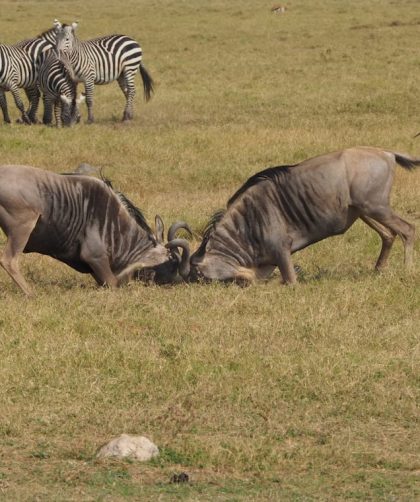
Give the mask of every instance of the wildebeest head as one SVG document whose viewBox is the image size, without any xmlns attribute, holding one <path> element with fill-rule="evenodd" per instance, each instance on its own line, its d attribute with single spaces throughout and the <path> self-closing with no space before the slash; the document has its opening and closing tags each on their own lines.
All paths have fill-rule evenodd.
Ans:
<svg viewBox="0 0 420 502">
<path fill-rule="evenodd" d="M 204 232 L 203 239 L 198 249 L 193 253 L 189 262 L 185 268 L 180 267 L 179 272 L 182 277 L 189 282 L 207 282 L 211 281 L 234 282 L 244 285 L 252 281 L 254 278 L 251 270 L 243 266 L 240 259 L 234 254 L 235 246 L 232 247 L 233 253 L 227 252 L 225 245 L 218 246 L 228 237 L 222 223 L 226 211 L 222 210 L 215 213 L 211 219 Z"/>
<path fill-rule="evenodd" d="M 162 248 L 168 253 L 169 249 L 169 258 L 157 265 L 152 267 L 146 267 L 138 271 L 135 275 L 135 279 L 145 282 L 151 283 L 151 282 L 162 285 L 176 282 L 178 278 L 178 271 L 181 276 L 185 275 L 184 270 L 188 266 L 190 255 L 188 240 L 176 238 L 177 232 L 182 229 L 186 230 L 191 235 L 191 231 L 187 223 L 181 221 L 173 223 L 168 231 L 167 242 L 164 246 L 164 225 L 162 220 L 158 214 L 155 218 L 155 236 L 158 250 Z M 179 252 L 179 247 L 183 250 L 181 256 Z"/>
<path fill-rule="evenodd" d="M 142 257 L 141 264 L 135 264 L 127 270 L 126 277 L 148 283 L 165 284 L 176 282 L 178 277 L 178 272 L 181 274 L 189 262 L 190 254 L 188 240 L 176 238 L 177 232 L 182 229 L 186 230 L 191 235 L 191 231 L 187 223 L 180 221 L 173 223 L 168 231 L 166 245 L 164 242 L 164 224 L 160 216 L 156 214 L 155 221 L 155 232 L 154 234 L 146 221 L 142 211 L 138 208 L 122 193 L 114 189 L 110 180 L 106 178 L 100 173 L 102 179 L 115 193 L 124 207 L 140 227 L 147 232 L 149 238 L 153 245 Z M 179 248 L 184 249 L 181 256 L 179 252 Z"/>
</svg>

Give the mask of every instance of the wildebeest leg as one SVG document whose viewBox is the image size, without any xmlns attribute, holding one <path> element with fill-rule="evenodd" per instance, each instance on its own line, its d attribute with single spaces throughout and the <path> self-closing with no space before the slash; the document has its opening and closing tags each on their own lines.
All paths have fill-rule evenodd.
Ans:
<svg viewBox="0 0 420 502">
<path fill-rule="evenodd" d="M 381 211 L 369 212 L 368 216 L 381 224 L 391 231 L 400 236 L 404 245 L 404 260 L 407 268 L 411 268 L 413 264 L 414 238 L 415 234 L 415 228 L 413 224 L 407 222 L 400 217 L 389 208 Z"/>
<path fill-rule="evenodd" d="M 8 112 L 7 102 L 5 93 L 3 89 L 0 89 L 0 106 L 3 114 L 4 120 L 6 123 L 10 124 L 11 120 L 10 119 Z"/>
<path fill-rule="evenodd" d="M 383 226 L 383 225 L 368 217 L 360 217 L 365 223 L 379 234 L 382 240 L 382 247 L 378 258 L 376 263 L 375 268 L 378 271 L 382 270 L 387 265 L 387 261 L 394 241 L 397 234 L 392 230 Z"/>
<path fill-rule="evenodd" d="M 293 284 L 297 282 L 297 277 L 296 272 L 293 265 L 291 257 L 291 242 L 287 243 L 283 242 L 282 241 L 280 250 L 277 251 L 275 255 L 275 261 L 281 273 L 282 278 L 284 284 Z"/>
<path fill-rule="evenodd" d="M 118 282 L 110 267 L 109 260 L 107 256 L 100 257 L 91 257 L 88 259 L 84 258 L 84 261 L 89 265 L 93 272 L 93 276 L 95 279 L 98 285 L 104 286 L 106 285 L 112 288 L 118 286 Z"/>
<path fill-rule="evenodd" d="M 10 276 L 26 295 L 31 296 L 31 290 L 21 273 L 18 266 L 18 258 L 20 253 L 22 253 L 27 243 L 31 233 L 35 226 L 38 218 L 38 215 L 24 221 L 20 221 L 16 219 L 9 225 L 4 220 L 9 218 L 2 216 L 2 226 L 7 236 L 7 240 L 0 262 L 2 266 Z"/>
<path fill-rule="evenodd" d="M 82 259 L 92 270 L 92 274 L 98 284 L 103 286 L 107 285 L 110 287 L 114 287 L 118 286 L 118 282 L 110 267 L 109 260 L 101 245 L 96 242 L 94 238 L 91 238 L 89 243 L 85 241 L 85 242 L 82 246 L 80 255 Z"/>
</svg>

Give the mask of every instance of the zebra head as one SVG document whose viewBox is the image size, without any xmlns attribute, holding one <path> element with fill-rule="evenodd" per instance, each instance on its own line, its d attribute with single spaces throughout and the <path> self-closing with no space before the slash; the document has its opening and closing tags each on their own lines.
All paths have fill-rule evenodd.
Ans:
<svg viewBox="0 0 420 502">
<path fill-rule="evenodd" d="M 79 105 L 85 100 L 85 95 L 81 94 L 78 98 L 72 99 L 65 95 L 66 94 L 61 94 L 60 98 L 61 100 L 61 120 L 63 126 L 71 126 L 79 122 L 81 117 L 79 109 Z"/>
<path fill-rule="evenodd" d="M 54 27 L 56 35 L 56 50 L 59 52 L 71 52 L 74 48 L 76 38 L 75 35 L 75 31 L 78 26 L 78 22 L 74 22 L 70 25 L 62 24 L 56 19 L 54 22 Z"/>
</svg>

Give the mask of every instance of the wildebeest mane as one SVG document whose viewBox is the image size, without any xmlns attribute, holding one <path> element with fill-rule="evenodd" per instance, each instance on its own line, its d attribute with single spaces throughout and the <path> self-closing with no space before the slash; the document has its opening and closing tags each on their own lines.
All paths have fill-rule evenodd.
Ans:
<svg viewBox="0 0 420 502">
<path fill-rule="evenodd" d="M 203 232 L 202 241 L 199 247 L 195 253 L 196 256 L 200 256 L 204 254 L 207 243 L 213 233 L 218 222 L 222 219 L 226 212 L 226 209 L 219 209 L 212 215 L 205 227 Z"/>
<path fill-rule="evenodd" d="M 280 166 L 270 167 L 253 175 L 241 186 L 228 201 L 227 205 L 228 207 L 234 202 L 246 191 L 251 187 L 263 181 L 268 180 L 274 180 L 278 176 L 279 172 L 287 173 L 290 168 L 296 165 L 284 165 Z"/>
<path fill-rule="evenodd" d="M 122 192 L 115 190 L 113 186 L 111 181 L 103 176 L 101 171 L 101 177 L 103 182 L 115 193 L 122 204 L 127 210 L 130 215 L 142 229 L 146 231 L 150 235 L 148 236 L 155 237 L 145 218 L 141 210 L 134 205 Z"/>
</svg>

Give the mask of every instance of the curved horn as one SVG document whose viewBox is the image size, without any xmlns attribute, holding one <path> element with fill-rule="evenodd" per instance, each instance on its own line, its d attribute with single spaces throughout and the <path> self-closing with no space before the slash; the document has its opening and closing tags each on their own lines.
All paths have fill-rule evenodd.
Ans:
<svg viewBox="0 0 420 502">
<path fill-rule="evenodd" d="M 168 249 L 177 248 L 182 248 L 183 250 L 181 262 L 179 266 L 179 273 L 184 280 L 187 280 L 190 272 L 190 262 L 189 264 L 190 253 L 189 242 L 185 239 L 174 239 L 169 242 L 165 245 Z"/>
<path fill-rule="evenodd" d="M 177 221 L 179 222 L 174 222 L 170 227 L 168 231 L 168 235 L 167 237 L 168 243 L 172 241 L 175 237 L 178 230 L 183 229 L 184 229 L 188 232 L 190 236 L 192 236 L 192 232 L 189 226 L 186 222 L 182 221 Z"/>
</svg>

